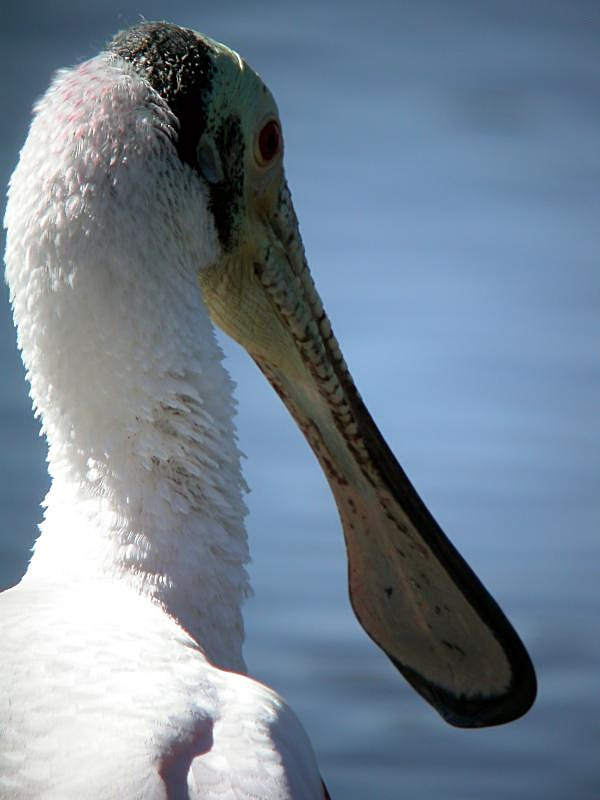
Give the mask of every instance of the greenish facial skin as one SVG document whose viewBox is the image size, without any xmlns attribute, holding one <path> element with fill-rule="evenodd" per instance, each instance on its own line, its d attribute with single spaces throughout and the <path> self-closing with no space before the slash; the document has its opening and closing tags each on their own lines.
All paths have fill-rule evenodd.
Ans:
<svg viewBox="0 0 600 800">
<path fill-rule="evenodd" d="M 360 624 L 415 688 L 449 723 L 466 728 L 505 723 L 527 712 L 536 695 L 535 673 L 524 647 L 505 616 L 428 512 L 382 437 L 355 388 L 310 275 L 283 168 L 283 141 L 268 160 L 261 156 L 260 133 L 271 119 L 280 125 L 276 103 L 259 77 L 231 49 L 202 37 L 211 49 L 214 69 L 210 92 L 206 99 L 206 126 L 199 144 L 199 168 L 208 184 L 225 186 L 211 196 L 223 251 L 219 262 L 199 273 L 198 280 L 213 321 L 245 348 L 274 387 L 306 437 L 327 478 L 338 507 L 347 549 L 350 600 Z"/>
</svg>

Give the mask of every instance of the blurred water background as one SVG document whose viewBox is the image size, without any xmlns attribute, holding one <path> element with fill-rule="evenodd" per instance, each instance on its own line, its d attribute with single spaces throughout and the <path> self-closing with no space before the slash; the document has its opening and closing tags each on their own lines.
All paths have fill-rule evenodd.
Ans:
<svg viewBox="0 0 600 800">
<path fill-rule="evenodd" d="M 0 35 L 3 83 L 0 137 L 0 184 L 6 185 L 27 130 L 32 102 L 43 92 L 54 69 L 94 55 L 116 30 L 145 19 L 163 18 L 198 29 L 238 50 L 263 76 L 279 103 L 285 132 L 287 172 L 312 269 L 354 376 L 375 419 L 436 517 L 512 619 L 532 654 L 539 675 L 539 700 L 527 717 L 504 728 L 463 732 L 446 726 L 412 691 L 358 627 L 347 601 L 343 541 L 333 502 L 312 455 L 274 394 L 242 352 L 224 340 L 231 372 L 238 383 L 240 440 L 247 455 L 254 597 L 247 605 L 247 659 L 251 672 L 280 691 L 296 709 L 308 730 L 334 799 L 488 800 L 597 800 L 600 796 L 600 598 L 600 423 L 600 271 L 598 262 L 600 195 L 600 5 L 596 2 L 445 2 L 214 2 L 108 0 L 81 4 L 62 1 L 5 4 Z M 13 585 L 25 569 L 47 483 L 44 444 L 36 434 L 4 289 L 0 319 L 0 586 Z"/>
</svg>

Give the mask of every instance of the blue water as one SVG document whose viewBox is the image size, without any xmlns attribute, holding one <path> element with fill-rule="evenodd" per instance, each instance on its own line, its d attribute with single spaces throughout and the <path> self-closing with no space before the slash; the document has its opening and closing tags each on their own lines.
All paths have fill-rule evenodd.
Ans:
<svg viewBox="0 0 600 800">
<path fill-rule="evenodd" d="M 238 389 L 240 439 L 247 461 L 255 598 L 247 605 L 247 660 L 253 673 L 280 691 L 297 710 L 312 738 L 324 776 L 336 800 L 488 800 L 597 800 L 600 796 L 600 599 L 600 423 L 600 235 L 600 6 L 594 2 L 351 2 L 286 4 L 271 2 L 96 2 L 84 7 L 64 2 L 27 3 L 4 10 L 0 40 L 3 82 L 0 181 L 5 186 L 26 133 L 31 102 L 45 89 L 52 70 L 93 55 L 116 29 L 145 18 L 166 18 L 205 32 L 237 49 L 263 75 L 279 102 L 285 129 L 287 170 L 312 269 L 357 383 L 381 429 L 437 518 L 497 598 L 527 643 L 539 673 L 539 700 L 526 718 L 500 729 L 461 731 L 446 726 L 411 690 L 362 632 L 348 607 L 342 537 L 333 502 L 313 457 L 278 400 L 243 353 L 224 341 Z M 0 585 L 14 584 L 24 571 L 46 485 L 43 442 L 38 439 L 4 297 L 0 311 Z"/>
</svg>

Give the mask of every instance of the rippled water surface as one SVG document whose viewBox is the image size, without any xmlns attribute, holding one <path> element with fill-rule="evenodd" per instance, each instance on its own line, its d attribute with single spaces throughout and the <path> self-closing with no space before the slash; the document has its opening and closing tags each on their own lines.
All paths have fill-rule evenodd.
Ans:
<svg viewBox="0 0 600 800">
<path fill-rule="evenodd" d="M 440 2 L 232 3 L 91 3 L 87 9 L 64 2 L 19 5 L 3 12 L 1 54 L 4 80 L 0 154 L 1 183 L 6 184 L 26 132 L 31 102 L 46 88 L 52 70 L 93 55 L 116 29 L 145 18 L 167 18 L 203 31 L 237 49 L 262 74 L 278 100 L 285 128 L 287 171 L 313 272 L 358 385 L 380 427 L 439 521 L 503 606 L 529 647 L 539 675 L 539 702 L 523 720 L 496 730 L 462 731 L 449 728 L 417 697 L 364 635 L 348 607 L 341 530 L 324 480 L 300 435 L 244 353 L 224 341 L 238 389 L 240 439 L 246 453 L 255 598 L 247 605 L 247 659 L 253 673 L 285 694 L 306 725 L 334 799 L 585 800 L 600 797 L 597 757 L 600 742 L 599 537 L 600 280 L 598 223 L 600 207 L 600 8 L 597 3 Z M 24 571 L 46 485 L 43 443 L 37 438 L 5 296 L 0 311 L 0 585 L 12 585 Z"/>
</svg>

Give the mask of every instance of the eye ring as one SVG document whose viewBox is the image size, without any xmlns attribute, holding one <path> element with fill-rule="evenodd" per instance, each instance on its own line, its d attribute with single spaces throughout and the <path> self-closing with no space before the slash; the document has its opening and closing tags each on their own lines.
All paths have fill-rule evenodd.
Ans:
<svg viewBox="0 0 600 800">
<path fill-rule="evenodd" d="M 255 140 L 255 158 L 259 166 L 265 167 L 272 163 L 279 154 L 281 150 L 282 139 L 280 126 L 278 122 L 275 118 L 269 118 L 262 126 Z"/>
</svg>

